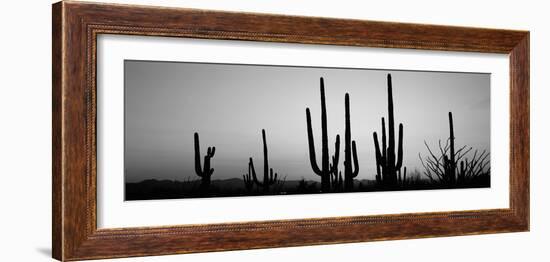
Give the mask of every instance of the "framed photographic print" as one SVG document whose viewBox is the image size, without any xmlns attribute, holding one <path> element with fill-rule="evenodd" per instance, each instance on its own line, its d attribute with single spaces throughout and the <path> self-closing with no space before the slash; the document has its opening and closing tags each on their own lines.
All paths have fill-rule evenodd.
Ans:
<svg viewBox="0 0 550 262">
<path fill-rule="evenodd" d="M 92 259 L 415 238 L 525 231 L 529 230 L 529 32 L 505 30 L 304 17 L 64 1 L 53 4 L 53 255 L 58 261 Z"/>
</svg>

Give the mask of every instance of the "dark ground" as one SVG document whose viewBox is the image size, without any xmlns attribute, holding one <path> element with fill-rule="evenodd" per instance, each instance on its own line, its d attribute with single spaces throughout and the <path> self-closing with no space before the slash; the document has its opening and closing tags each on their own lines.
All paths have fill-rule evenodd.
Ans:
<svg viewBox="0 0 550 262">
<path fill-rule="evenodd" d="M 332 193 L 343 193 L 342 189 L 329 192 L 321 192 L 320 182 L 309 180 L 290 180 L 271 187 L 268 193 L 255 186 L 250 192 L 246 190 L 242 179 L 236 178 L 223 180 L 212 180 L 211 184 L 208 191 L 204 192 L 199 188 L 201 180 L 183 181 L 161 180 L 146 180 L 136 183 L 126 183 L 125 192 L 125 200 L 177 199 L 184 198 L 228 197 L 243 196 L 276 195 L 307 194 Z M 414 190 L 446 189 L 461 188 L 479 188 L 490 187 L 490 176 L 484 176 L 471 181 L 466 184 L 450 186 L 438 183 L 433 183 L 429 180 L 420 178 L 411 179 L 405 184 L 392 187 L 383 187 L 377 184 L 375 180 L 354 180 L 354 190 L 345 192 L 364 192 L 387 191 Z"/>
</svg>

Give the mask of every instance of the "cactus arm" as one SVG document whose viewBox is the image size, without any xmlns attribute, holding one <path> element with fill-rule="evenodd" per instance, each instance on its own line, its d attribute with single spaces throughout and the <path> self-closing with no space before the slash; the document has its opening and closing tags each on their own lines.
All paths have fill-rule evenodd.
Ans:
<svg viewBox="0 0 550 262">
<path fill-rule="evenodd" d="M 254 183 L 259 187 L 263 187 L 264 190 L 267 191 L 269 190 L 269 186 L 275 184 L 277 181 L 277 173 L 274 174 L 274 172 L 273 168 L 269 168 L 268 155 L 267 145 L 266 138 L 265 130 L 263 128 L 262 130 L 263 149 L 264 159 L 264 171 L 263 182 L 260 182 L 257 177 L 253 163 L 253 159 L 251 157 L 249 160 L 249 172 L 250 174 L 251 172 Z"/>
<path fill-rule="evenodd" d="M 396 165 L 396 169 L 398 170 L 402 167 L 403 157 L 403 126 L 401 123 L 399 126 L 398 151 L 397 161 Z"/>
<path fill-rule="evenodd" d="M 205 177 L 203 176 L 208 176 L 208 174 L 210 170 L 210 159 L 207 154 L 206 156 L 205 154 L 204 159 L 204 164 L 202 176 Z"/>
<path fill-rule="evenodd" d="M 376 132 L 373 132 L 373 137 L 375 149 L 376 166 L 377 176 L 377 181 L 380 182 L 381 176 L 382 157 L 381 153 L 378 139 L 377 134 Z"/>
<path fill-rule="evenodd" d="M 211 158 L 213 157 L 215 153 L 215 149 L 217 148 L 214 147 L 208 147 L 207 153 L 210 158 Z"/>
<path fill-rule="evenodd" d="M 321 162 L 323 173 L 322 177 L 324 176 L 328 183 L 330 174 L 329 173 L 329 161 L 328 140 L 327 115 L 324 84 L 324 80 L 321 76 L 320 81 L 321 105 L 321 116 L 322 138 L 322 151 Z"/>
<path fill-rule="evenodd" d="M 392 79 L 390 74 L 388 74 L 387 79 L 388 104 L 388 147 L 389 152 L 387 152 L 387 165 L 389 168 L 390 173 L 392 173 L 392 170 L 395 171 L 395 140 L 394 119 L 393 106 L 392 83 Z"/>
<path fill-rule="evenodd" d="M 381 161 L 380 163 L 382 157 L 380 148 L 377 133 L 375 132 L 373 132 L 373 138 L 375 149 L 376 164 L 377 166 L 381 165 Z"/>
<path fill-rule="evenodd" d="M 384 147 L 385 144 L 383 139 L 383 144 L 381 148 L 380 147 L 380 143 L 379 145 L 378 137 L 376 132 L 373 132 L 373 138 L 375 145 L 377 165 L 378 165 L 383 168 L 384 167 L 386 166 L 386 157 L 385 153 L 386 151 Z"/>
<path fill-rule="evenodd" d="M 198 176 L 202 177 L 203 173 L 201 164 L 200 155 L 200 151 L 199 136 L 197 132 L 195 132 L 194 137 L 194 142 L 195 160 L 195 171 Z"/>
<path fill-rule="evenodd" d="M 401 171 L 399 168 L 397 171 L 398 176 L 397 180 L 398 184 L 401 184 L 402 180 L 400 179 L 402 179 L 401 175 Z"/>
<path fill-rule="evenodd" d="M 252 179 L 254 183 L 258 186 L 261 186 L 261 184 L 258 180 L 256 174 L 252 158 L 249 158 L 249 174 L 253 175 L 252 176 Z"/>
<path fill-rule="evenodd" d="M 338 168 L 339 158 L 340 140 L 340 136 L 336 135 L 334 156 L 333 154 L 332 159 L 332 161 L 330 165 L 330 183 L 332 187 L 332 188 L 337 190 L 339 186 L 338 183 Z"/>
<path fill-rule="evenodd" d="M 353 178 L 357 177 L 357 176 L 359 172 L 359 164 L 357 154 L 356 145 L 355 141 L 352 141 L 352 156 L 355 168 L 352 172 L 352 176 Z"/>
<path fill-rule="evenodd" d="M 215 151 L 215 147 L 208 147 L 207 152 L 204 157 L 204 168 L 201 164 L 200 157 L 201 159 L 200 150 L 200 145 L 199 136 L 197 132 L 195 132 L 194 135 L 195 167 L 195 171 L 198 176 L 201 177 L 201 189 L 205 192 L 207 191 L 210 185 L 210 178 L 214 171 L 211 167 L 211 160 L 214 155 Z"/>
<path fill-rule="evenodd" d="M 310 158 L 310 162 L 313 170 L 316 175 L 322 176 L 322 172 L 317 164 L 316 157 L 315 146 L 313 132 L 311 122 L 311 117 L 309 108 L 306 108 L 307 129 L 308 133 L 309 154 Z"/>
<path fill-rule="evenodd" d="M 259 182 L 259 181 L 256 174 L 252 158 L 249 158 L 249 173 L 253 175 L 252 176 L 254 183 L 258 186 L 263 186 L 263 183 Z"/>
<path fill-rule="evenodd" d="M 383 116 L 381 120 L 382 130 L 382 150 L 381 155 L 382 153 L 382 159 L 387 159 L 387 152 L 386 135 L 385 120 Z M 384 165 L 386 164 L 384 160 Z"/>
<path fill-rule="evenodd" d="M 213 147 L 212 146 L 211 152 L 207 155 L 209 155 L 209 167 L 210 167 L 211 161 L 211 160 L 213 157 L 215 153 L 215 149 L 217 148 Z M 211 168 L 209 170 L 209 175 L 211 176 L 213 174 L 214 170 L 214 168 Z M 209 148 L 210 150 L 210 147 Z"/>
</svg>

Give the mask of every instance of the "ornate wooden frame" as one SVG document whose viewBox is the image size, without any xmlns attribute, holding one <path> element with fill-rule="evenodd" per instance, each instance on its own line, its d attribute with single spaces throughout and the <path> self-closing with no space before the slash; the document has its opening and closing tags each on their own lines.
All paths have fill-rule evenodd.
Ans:
<svg viewBox="0 0 550 262">
<path fill-rule="evenodd" d="M 52 49 L 53 75 L 52 87 L 53 113 L 53 231 L 52 235 L 53 257 L 62 261 L 75 260 L 186 253 L 197 252 L 339 243 L 525 231 L 529 229 L 529 32 L 504 30 L 337 19 L 210 11 L 187 9 L 72 2 L 63 1 L 53 5 L 53 45 Z M 510 207 L 506 209 L 325 218 L 256 222 L 113 229 L 97 229 L 96 222 L 96 42 L 98 34 L 115 34 L 244 40 L 354 46 L 496 53 L 509 54 L 510 61 Z"/>
</svg>

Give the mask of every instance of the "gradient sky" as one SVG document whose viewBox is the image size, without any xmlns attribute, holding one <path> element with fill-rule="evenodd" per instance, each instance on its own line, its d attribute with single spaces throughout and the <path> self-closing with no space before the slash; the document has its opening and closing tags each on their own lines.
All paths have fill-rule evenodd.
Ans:
<svg viewBox="0 0 550 262">
<path fill-rule="evenodd" d="M 358 179 L 374 179 L 376 170 L 372 132 L 381 132 L 380 118 L 387 117 L 386 74 L 392 73 L 396 134 L 398 123 L 404 124 L 404 165 L 409 170 L 423 170 L 417 154 L 427 155 L 424 140 L 435 149 L 438 140 L 448 138 L 448 112 L 453 111 L 456 142 L 457 146 L 468 145 L 482 150 L 490 148 L 490 74 L 324 68 L 165 62 L 139 61 L 126 60 L 125 66 L 125 182 L 134 182 L 146 179 L 168 179 L 172 180 L 197 179 L 194 169 L 193 133 L 199 132 L 202 158 L 208 146 L 216 146 L 216 153 L 211 163 L 215 171 L 212 179 L 240 178 L 248 169 L 248 158 L 253 156 L 256 170 L 261 175 L 263 164 L 261 130 L 266 128 L 270 166 L 287 180 L 304 179 L 321 180 L 312 171 L 309 161 L 305 109 L 310 107 L 319 166 L 321 138 L 319 79 L 324 76 L 327 106 L 330 154 L 333 155 L 335 134 L 341 135 L 340 169 L 343 169 L 344 97 L 346 92 L 350 93 L 352 138 L 356 140 L 360 170 Z"/>
</svg>

